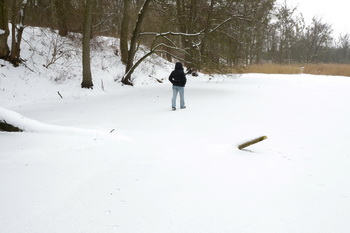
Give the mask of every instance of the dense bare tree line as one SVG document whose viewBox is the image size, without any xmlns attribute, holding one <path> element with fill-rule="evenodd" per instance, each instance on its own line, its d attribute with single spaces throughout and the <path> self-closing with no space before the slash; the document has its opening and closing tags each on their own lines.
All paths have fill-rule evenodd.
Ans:
<svg viewBox="0 0 350 233">
<path fill-rule="evenodd" d="M 152 54 L 156 53 L 169 60 L 182 60 L 188 69 L 194 69 L 224 71 L 228 68 L 244 65 L 266 63 L 350 63 L 349 34 L 339 35 L 338 39 L 332 37 L 332 29 L 330 25 L 315 17 L 310 25 L 306 25 L 302 16 L 296 8 L 288 7 L 286 3 L 281 5 L 276 5 L 275 0 L 10 0 L 0 0 L 0 58 L 8 60 L 17 65 L 21 62 L 20 55 L 21 34 L 25 25 L 44 27 L 49 27 L 57 30 L 61 36 L 66 36 L 71 32 L 83 33 L 83 53 L 85 57 L 84 61 L 89 63 L 89 38 L 98 35 L 112 36 L 120 38 L 120 47 L 118 52 L 125 67 L 125 74 L 121 81 L 125 84 L 132 85 L 131 75 L 134 69 L 145 59 Z M 135 61 L 135 53 L 141 44 L 146 45 L 149 50 L 141 59 Z M 12 46 L 7 46 L 7 38 L 10 34 L 8 26 L 12 22 Z M 88 63 L 84 63 L 84 77 L 92 78 Z M 87 87 L 92 87 L 92 82 L 88 81 L 81 85 Z"/>
</svg>

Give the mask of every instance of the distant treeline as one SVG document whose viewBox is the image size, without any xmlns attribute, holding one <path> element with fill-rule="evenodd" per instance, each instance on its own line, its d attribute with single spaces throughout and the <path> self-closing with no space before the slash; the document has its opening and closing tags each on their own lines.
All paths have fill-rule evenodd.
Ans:
<svg viewBox="0 0 350 233">
<path fill-rule="evenodd" d="M 150 53 L 156 53 L 169 60 L 182 60 L 188 68 L 211 71 L 244 65 L 271 63 L 284 64 L 337 63 L 350 64 L 349 34 L 338 35 L 334 39 L 331 25 L 315 17 L 310 24 L 306 25 L 302 15 L 295 7 L 290 7 L 285 3 L 281 5 L 277 5 L 275 0 L 92 0 L 93 4 L 92 21 L 92 37 L 98 35 L 111 36 L 121 38 L 121 45 L 117 54 L 122 56 L 122 60 L 127 66 L 129 57 L 134 52 L 130 47 L 134 40 L 137 50 L 139 43 L 150 47 Z M 83 28 L 85 4 L 80 0 L 0 0 L 0 29 L 7 32 L 6 23 L 13 22 L 17 25 L 27 25 L 52 28 L 58 31 L 61 36 L 67 36 L 71 32 L 82 32 Z M 4 40 L 5 33 L 0 33 L 0 57 L 5 57 Z M 130 64 L 134 65 L 138 61 L 134 61 Z M 144 14 L 141 18 L 140 12 Z"/>
</svg>

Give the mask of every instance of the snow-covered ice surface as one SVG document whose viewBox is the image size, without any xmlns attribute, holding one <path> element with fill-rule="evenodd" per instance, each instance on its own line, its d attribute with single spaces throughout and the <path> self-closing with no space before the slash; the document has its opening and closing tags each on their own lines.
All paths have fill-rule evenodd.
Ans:
<svg viewBox="0 0 350 233">
<path fill-rule="evenodd" d="M 348 233 L 350 229 L 350 126 L 349 121 L 350 77 L 299 75 L 273 75 L 247 74 L 239 77 L 215 75 L 209 82 L 209 76 L 189 77 L 185 93 L 187 109 L 171 112 L 171 83 L 158 84 L 153 77 L 166 79 L 173 65 L 153 58 L 136 70 L 136 87 L 122 86 L 113 80 L 122 73 L 120 62 L 113 60 L 113 50 L 95 54 L 93 71 L 95 90 L 80 90 L 80 64 L 76 63 L 63 72 L 72 78 L 58 81 L 54 78 L 64 66 L 52 65 L 47 69 L 39 65 L 40 59 L 35 57 L 36 66 L 28 60 L 28 65 L 33 71 L 20 67 L 16 69 L 0 61 L 0 118 L 8 119 L 28 130 L 22 133 L 0 133 L 0 232 L 9 233 L 97 233 L 102 232 L 157 233 Z M 268 139 L 239 151 L 236 145 L 264 134 Z"/>
</svg>

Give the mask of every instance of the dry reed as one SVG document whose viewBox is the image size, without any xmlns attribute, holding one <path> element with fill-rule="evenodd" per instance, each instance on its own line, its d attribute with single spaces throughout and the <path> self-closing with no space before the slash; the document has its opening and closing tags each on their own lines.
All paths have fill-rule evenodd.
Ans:
<svg viewBox="0 0 350 233">
<path fill-rule="evenodd" d="M 289 64 L 263 64 L 261 65 L 251 65 L 245 68 L 241 73 L 254 73 L 277 74 L 299 74 L 303 73 L 304 74 L 325 75 L 346 76 L 350 76 L 350 64 L 309 64 L 307 65 L 293 64 L 287 65 Z"/>
</svg>

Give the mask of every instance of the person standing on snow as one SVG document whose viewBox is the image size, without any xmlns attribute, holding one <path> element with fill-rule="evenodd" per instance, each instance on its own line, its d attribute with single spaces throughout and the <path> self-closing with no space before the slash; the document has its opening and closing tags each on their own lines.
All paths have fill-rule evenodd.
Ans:
<svg viewBox="0 0 350 233">
<path fill-rule="evenodd" d="M 186 108 L 184 98 L 184 88 L 186 84 L 187 80 L 185 75 L 182 63 L 178 62 L 176 62 L 175 66 L 175 70 L 172 71 L 169 77 L 169 81 L 173 84 L 172 89 L 173 89 L 172 106 L 172 110 L 175 111 L 176 109 L 176 103 L 177 95 L 179 92 L 180 96 L 180 107 L 181 109 L 185 109 Z"/>
</svg>

